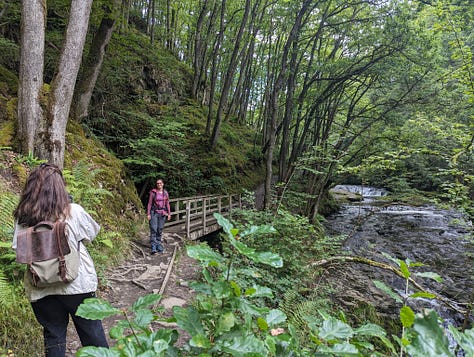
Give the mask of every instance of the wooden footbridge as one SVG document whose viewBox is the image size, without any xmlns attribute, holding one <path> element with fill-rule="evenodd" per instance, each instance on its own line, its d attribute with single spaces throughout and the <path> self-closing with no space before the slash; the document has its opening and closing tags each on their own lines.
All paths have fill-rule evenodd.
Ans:
<svg viewBox="0 0 474 357">
<path fill-rule="evenodd" d="M 240 194 L 230 194 L 228 195 L 214 195 L 198 196 L 170 199 L 171 213 L 171 219 L 165 225 L 165 232 L 178 233 L 188 239 L 194 240 L 220 229 L 213 214 L 218 213 L 229 218 L 233 209 L 241 208 L 242 204 Z"/>
</svg>

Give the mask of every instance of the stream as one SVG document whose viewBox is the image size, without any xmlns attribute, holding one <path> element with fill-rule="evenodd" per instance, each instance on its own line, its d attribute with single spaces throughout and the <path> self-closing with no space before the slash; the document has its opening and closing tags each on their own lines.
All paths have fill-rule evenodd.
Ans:
<svg viewBox="0 0 474 357">
<path fill-rule="evenodd" d="M 394 263 L 381 254 L 385 253 L 394 258 L 403 260 L 408 259 L 412 262 L 423 263 L 423 267 L 411 268 L 410 272 L 434 272 L 442 277 L 442 283 L 412 275 L 417 282 L 428 290 L 435 292 L 451 302 L 455 306 L 466 308 L 465 304 L 474 302 L 474 246 L 472 222 L 468 221 L 462 214 L 453 210 L 446 210 L 427 205 L 418 207 L 398 204 L 379 198 L 388 194 L 386 190 L 359 186 L 341 185 L 334 188 L 333 194 L 352 198 L 353 202 L 343 204 L 340 210 L 327 218 L 325 224 L 328 234 L 332 236 L 342 235 L 344 239 L 343 248 L 346 254 L 359 256 L 394 265 Z M 373 280 L 380 280 L 403 296 L 405 289 L 405 280 L 390 272 L 364 264 L 352 263 L 326 269 L 328 274 L 338 279 L 329 278 L 335 289 L 335 298 L 340 304 L 353 307 L 362 302 L 368 302 L 377 307 L 377 311 L 382 315 L 396 319 L 401 306 L 374 286 Z M 459 326 L 463 324 L 465 316 L 437 301 L 425 299 L 409 299 L 408 303 L 416 312 L 427 307 L 437 310 L 447 323 Z M 471 314 L 470 323 L 474 322 Z"/>
</svg>

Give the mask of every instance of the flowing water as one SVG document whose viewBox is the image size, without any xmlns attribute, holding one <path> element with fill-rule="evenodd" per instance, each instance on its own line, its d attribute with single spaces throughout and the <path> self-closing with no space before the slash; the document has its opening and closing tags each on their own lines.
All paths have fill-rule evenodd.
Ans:
<svg viewBox="0 0 474 357">
<path fill-rule="evenodd" d="M 361 201 L 344 204 L 338 212 L 327 218 L 326 227 L 329 234 L 345 236 L 343 247 L 347 254 L 355 255 L 386 263 L 394 264 L 381 253 L 386 253 L 392 257 L 403 260 L 408 259 L 412 262 L 424 263 L 424 266 L 412 270 L 422 272 L 435 272 L 443 278 L 442 282 L 438 283 L 430 279 L 413 276 L 416 281 L 429 290 L 439 294 L 461 309 L 474 300 L 474 246 L 472 222 L 468 221 L 462 214 L 453 210 L 445 210 L 430 206 L 417 207 L 387 202 L 387 197 L 382 200 L 376 199 L 388 194 L 382 189 L 346 185 L 335 187 L 337 192 L 343 191 L 360 194 Z M 358 300 L 371 302 L 380 309 L 380 313 L 395 316 L 401 307 L 374 287 L 373 280 L 380 280 L 403 295 L 405 288 L 404 280 L 387 271 L 361 264 L 351 264 L 331 272 L 341 278 L 340 287 L 343 291 L 337 297 L 343 305 L 356 305 Z M 416 310 L 425 307 L 435 308 L 449 323 L 459 325 L 465 320 L 465 316 L 439 302 L 420 299 L 409 299 L 409 305 Z"/>
</svg>

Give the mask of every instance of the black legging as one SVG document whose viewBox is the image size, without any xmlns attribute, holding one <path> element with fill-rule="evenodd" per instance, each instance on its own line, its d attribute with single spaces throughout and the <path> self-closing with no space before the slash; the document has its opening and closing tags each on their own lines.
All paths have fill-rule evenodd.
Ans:
<svg viewBox="0 0 474 357">
<path fill-rule="evenodd" d="M 92 291 L 91 293 L 72 295 L 50 295 L 31 303 L 36 318 L 43 328 L 45 351 L 46 357 L 64 357 L 66 350 L 66 339 L 69 316 L 71 316 L 77 332 L 83 346 L 109 347 L 108 346 L 101 320 L 90 320 L 74 315 L 77 309 L 84 299 L 96 296 Z"/>
</svg>

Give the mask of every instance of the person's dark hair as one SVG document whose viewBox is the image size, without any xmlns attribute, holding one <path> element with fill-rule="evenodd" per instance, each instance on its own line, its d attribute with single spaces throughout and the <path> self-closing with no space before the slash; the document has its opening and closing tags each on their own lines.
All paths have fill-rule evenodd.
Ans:
<svg viewBox="0 0 474 357">
<path fill-rule="evenodd" d="M 69 214 L 70 206 L 70 199 L 65 187 L 65 183 L 61 171 L 56 165 L 50 164 L 42 164 L 32 171 L 28 177 L 21 195 L 20 201 L 14 213 L 14 216 L 20 225 L 27 226 L 32 226 L 42 221 L 46 220 L 55 221 L 66 218 Z"/>
</svg>

